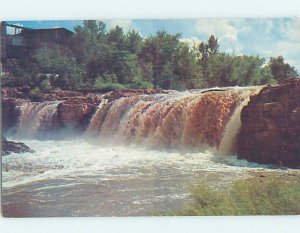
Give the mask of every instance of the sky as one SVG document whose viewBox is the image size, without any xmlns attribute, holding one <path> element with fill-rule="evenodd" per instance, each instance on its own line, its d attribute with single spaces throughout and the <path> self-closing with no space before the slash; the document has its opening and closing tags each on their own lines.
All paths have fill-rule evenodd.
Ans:
<svg viewBox="0 0 300 233">
<path fill-rule="evenodd" d="M 157 30 L 164 30 L 170 33 L 181 33 L 184 39 L 192 44 L 207 40 L 212 33 L 219 39 L 221 51 L 233 54 L 258 55 L 265 58 L 267 63 L 270 57 L 283 56 L 286 62 L 293 66 L 300 72 L 300 18 L 235 18 L 231 19 L 221 18 L 204 18 L 202 19 L 174 19 L 170 20 L 160 19 L 117 19 L 103 20 L 106 24 L 108 30 L 118 25 L 126 31 L 133 29 L 137 30 L 144 37 L 155 34 Z M 71 20 L 69 21 L 9 21 L 9 23 L 17 24 L 32 28 L 41 28 L 64 27 L 72 31 L 75 26 L 83 22 L 79 20 Z"/>
</svg>

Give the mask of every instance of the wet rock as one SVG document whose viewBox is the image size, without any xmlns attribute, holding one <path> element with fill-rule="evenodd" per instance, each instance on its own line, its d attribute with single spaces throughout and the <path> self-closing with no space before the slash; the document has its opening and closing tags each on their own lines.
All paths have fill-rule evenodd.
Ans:
<svg viewBox="0 0 300 233">
<path fill-rule="evenodd" d="M 72 128 L 85 129 L 90 119 L 97 109 L 99 104 L 101 100 L 101 98 L 95 95 L 91 95 L 87 96 L 78 96 L 73 98 L 69 98 L 62 102 L 58 107 L 58 117 L 61 121 L 63 125 L 63 127 Z"/>
<path fill-rule="evenodd" d="M 84 96 L 84 94 L 78 91 L 72 91 L 62 90 L 58 88 L 53 90 L 49 93 L 46 93 L 42 95 L 42 101 L 64 100 L 72 98 L 80 97 Z"/>
<path fill-rule="evenodd" d="M 2 155 L 4 156 L 8 155 L 12 153 L 23 153 L 28 152 L 32 153 L 36 151 L 33 150 L 29 147 L 23 143 L 21 142 L 8 141 L 6 138 L 2 137 Z"/>
<path fill-rule="evenodd" d="M 4 129 L 5 130 L 16 126 L 17 124 L 20 112 L 16 106 L 20 105 L 22 102 L 26 102 L 27 101 L 23 99 L 7 98 L 2 98 L 2 129 Z"/>
<path fill-rule="evenodd" d="M 58 105 L 57 114 L 58 114 L 57 119 L 61 127 L 78 129 L 82 131 L 86 128 L 89 123 L 92 116 L 98 108 L 99 105 L 102 99 L 112 101 L 122 97 L 127 97 L 137 95 L 163 93 L 168 93 L 171 91 L 159 90 L 135 89 L 125 89 L 112 91 L 105 94 L 95 93 L 63 90 L 56 88 L 47 93 L 41 94 L 41 102 L 46 101 L 55 101 L 59 100 L 63 102 Z M 8 129 L 16 126 L 19 120 L 20 112 L 18 106 L 25 102 L 30 102 L 29 95 L 30 89 L 27 85 L 22 87 L 6 87 L 1 90 L 3 98 L 2 101 L 2 121 L 3 129 Z"/>
<path fill-rule="evenodd" d="M 172 90 L 168 90 L 152 89 L 121 89 L 113 91 L 107 93 L 103 95 L 103 98 L 107 99 L 110 101 L 111 101 L 124 97 L 129 97 L 138 95 L 142 95 L 161 94 L 167 94 L 173 92 Z"/>
<path fill-rule="evenodd" d="M 159 90 L 135 89 L 123 89 L 121 90 L 116 90 L 102 95 L 93 93 L 85 93 L 85 95 L 81 94 L 83 93 L 65 91 L 61 92 L 57 92 L 56 99 L 59 100 L 64 100 L 58 107 L 58 115 L 64 127 L 71 128 L 76 128 L 82 130 L 86 129 L 89 123 L 91 118 L 98 108 L 100 103 L 104 98 L 108 101 L 112 101 L 118 99 L 122 97 L 128 97 L 138 95 L 164 93 L 168 93 L 171 91 Z M 63 93 L 67 94 L 64 97 Z"/>
<path fill-rule="evenodd" d="M 238 153 L 239 157 L 253 162 L 283 165 L 293 167 L 300 167 L 300 78 L 294 78 L 286 81 L 280 84 L 272 86 L 268 85 L 261 90 L 259 94 L 252 96 L 249 103 L 242 111 L 241 117 L 242 125 L 241 131 L 239 135 L 238 146 Z"/>
<path fill-rule="evenodd" d="M 11 98 L 20 99 L 24 99 L 28 98 L 28 95 L 30 91 L 30 87 L 28 86 L 23 86 L 21 87 L 4 87 L 1 89 L 1 93 L 3 98 Z"/>
</svg>

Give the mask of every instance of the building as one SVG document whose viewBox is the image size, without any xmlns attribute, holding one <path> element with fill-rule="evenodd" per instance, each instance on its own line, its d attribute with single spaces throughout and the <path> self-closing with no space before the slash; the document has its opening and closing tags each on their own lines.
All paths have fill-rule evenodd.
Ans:
<svg viewBox="0 0 300 233">
<path fill-rule="evenodd" d="M 3 71 L 2 64 L 2 63 L 6 61 L 7 56 L 6 49 L 6 39 L 5 34 L 6 36 L 6 30 L 5 23 L 2 21 L 0 21 L 0 75 L 1 75 Z"/>
<path fill-rule="evenodd" d="M 73 32 L 67 29 L 63 28 L 36 29 L 29 28 L 17 25 L 9 24 L 4 21 L 1 21 L 1 26 L 0 45 L 1 55 L 2 71 L 5 71 L 5 64 L 8 59 L 16 58 L 17 59 L 24 59 L 28 56 L 36 49 L 44 49 L 51 48 L 57 45 L 66 46 L 68 39 L 72 36 Z M 10 34 L 7 33 L 8 27 L 14 31 L 14 33 Z"/>
</svg>

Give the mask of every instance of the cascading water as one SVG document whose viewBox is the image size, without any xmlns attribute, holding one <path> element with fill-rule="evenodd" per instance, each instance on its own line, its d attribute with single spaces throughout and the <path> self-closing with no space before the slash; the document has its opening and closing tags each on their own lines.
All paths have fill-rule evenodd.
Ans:
<svg viewBox="0 0 300 233">
<path fill-rule="evenodd" d="M 221 188 L 234 180 L 248 177 L 256 173 L 284 175 L 292 171 L 284 169 L 270 169 L 266 166 L 239 160 L 231 153 L 234 149 L 234 142 L 240 126 L 240 112 L 247 103 L 251 94 L 260 91 L 260 86 L 250 88 L 226 88 L 210 90 L 195 90 L 184 92 L 175 92 L 168 94 L 138 95 L 120 98 L 113 101 L 103 99 L 90 121 L 85 137 L 64 137 L 59 140 L 48 137 L 36 141 L 37 136 L 55 129 L 60 129 L 60 116 L 57 112 L 60 102 L 24 103 L 19 106 L 20 112 L 18 135 L 9 139 L 23 142 L 36 152 L 19 154 L 13 153 L 2 158 L 2 209 L 6 216 L 22 217 L 73 216 L 134 216 L 149 215 L 177 211 L 190 200 L 189 195 L 190 185 L 203 182 Z M 96 144 L 91 143 L 85 138 L 95 138 Z M 173 150 L 164 150 L 169 147 Z M 224 153 L 228 156 L 219 156 Z M 57 136 L 56 130 L 53 135 Z"/>
<path fill-rule="evenodd" d="M 235 148 L 236 138 L 238 134 L 241 127 L 241 122 L 240 115 L 243 108 L 245 106 L 249 103 L 250 99 L 250 95 L 255 93 L 256 94 L 262 89 L 262 85 L 258 87 L 254 90 L 250 90 L 246 89 L 241 93 L 242 97 L 242 101 L 239 103 L 229 121 L 227 124 L 223 134 L 223 136 L 218 149 L 220 154 L 225 154 L 223 155 L 229 154 L 233 152 L 235 152 Z"/>
<path fill-rule="evenodd" d="M 180 149 L 202 151 L 208 149 L 218 151 L 223 154 L 229 154 L 234 149 L 234 141 L 240 127 L 240 113 L 244 105 L 248 103 L 250 95 L 260 90 L 260 87 L 243 88 L 230 88 L 211 90 L 195 90 L 188 92 L 175 92 L 168 94 L 140 95 L 125 97 L 112 101 L 103 100 L 91 120 L 86 133 L 88 135 L 96 136 L 100 144 L 106 143 L 121 144 L 132 144 L 155 148 Z M 26 102 L 19 106 L 20 114 L 18 134 L 24 136 L 31 138 L 43 134 L 59 127 L 59 121 L 57 117 L 57 108 L 61 101 L 46 101 L 41 103 Z"/>
<path fill-rule="evenodd" d="M 113 102 L 101 103 L 101 105 L 93 117 L 87 131 L 88 134 L 98 135 L 100 142 L 124 143 L 126 144 L 130 143 L 158 148 L 195 149 L 197 150 L 216 149 L 227 153 L 231 152 L 232 144 L 240 126 L 239 119 L 239 115 L 242 108 L 247 102 L 249 96 L 260 89 L 259 87 L 253 87 L 251 88 L 228 88 L 222 91 L 206 91 L 200 90 L 191 92 L 151 95 L 146 95 L 120 98 Z M 226 133 L 228 122 L 230 122 L 230 127 L 234 128 L 233 133 Z"/>
<path fill-rule="evenodd" d="M 27 102 L 23 103 L 19 106 L 20 114 L 18 130 L 18 135 L 25 136 L 31 138 L 43 133 L 46 133 L 58 127 L 57 114 L 57 107 L 62 102 L 58 101 L 47 101 L 43 102 Z"/>
</svg>

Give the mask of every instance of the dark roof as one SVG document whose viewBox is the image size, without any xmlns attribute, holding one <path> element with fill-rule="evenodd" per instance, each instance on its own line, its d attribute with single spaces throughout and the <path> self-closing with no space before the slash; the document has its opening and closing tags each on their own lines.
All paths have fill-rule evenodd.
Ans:
<svg viewBox="0 0 300 233">
<path fill-rule="evenodd" d="M 26 30 L 30 31 L 28 30 L 31 30 L 36 32 L 39 31 L 46 31 L 63 30 L 71 34 L 72 34 L 74 33 L 70 30 L 62 27 L 52 28 L 44 28 L 38 29 L 28 28 L 23 26 L 11 24 L 5 23 L 6 26 L 18 28 Z"/>
<path fill-rule="evenodd" d="M 27 28 L 23 26 L 11 24 L 5 23 L 5 27 L 6 26 L 17 28 L 25 29 L 29 29 L 31 28 Z"/>
<path fill-rule="evenodd" d="M 24 28 L 25 30 L 37 32 L 42 31 L 49 31 L 62 30 L 67 32 L 71 34 L 73 34 L 73 33 L 72 31 L 62 27 L 57 27 L 59 28 L 48 28 L 38 29 Z"/>
</svg>

